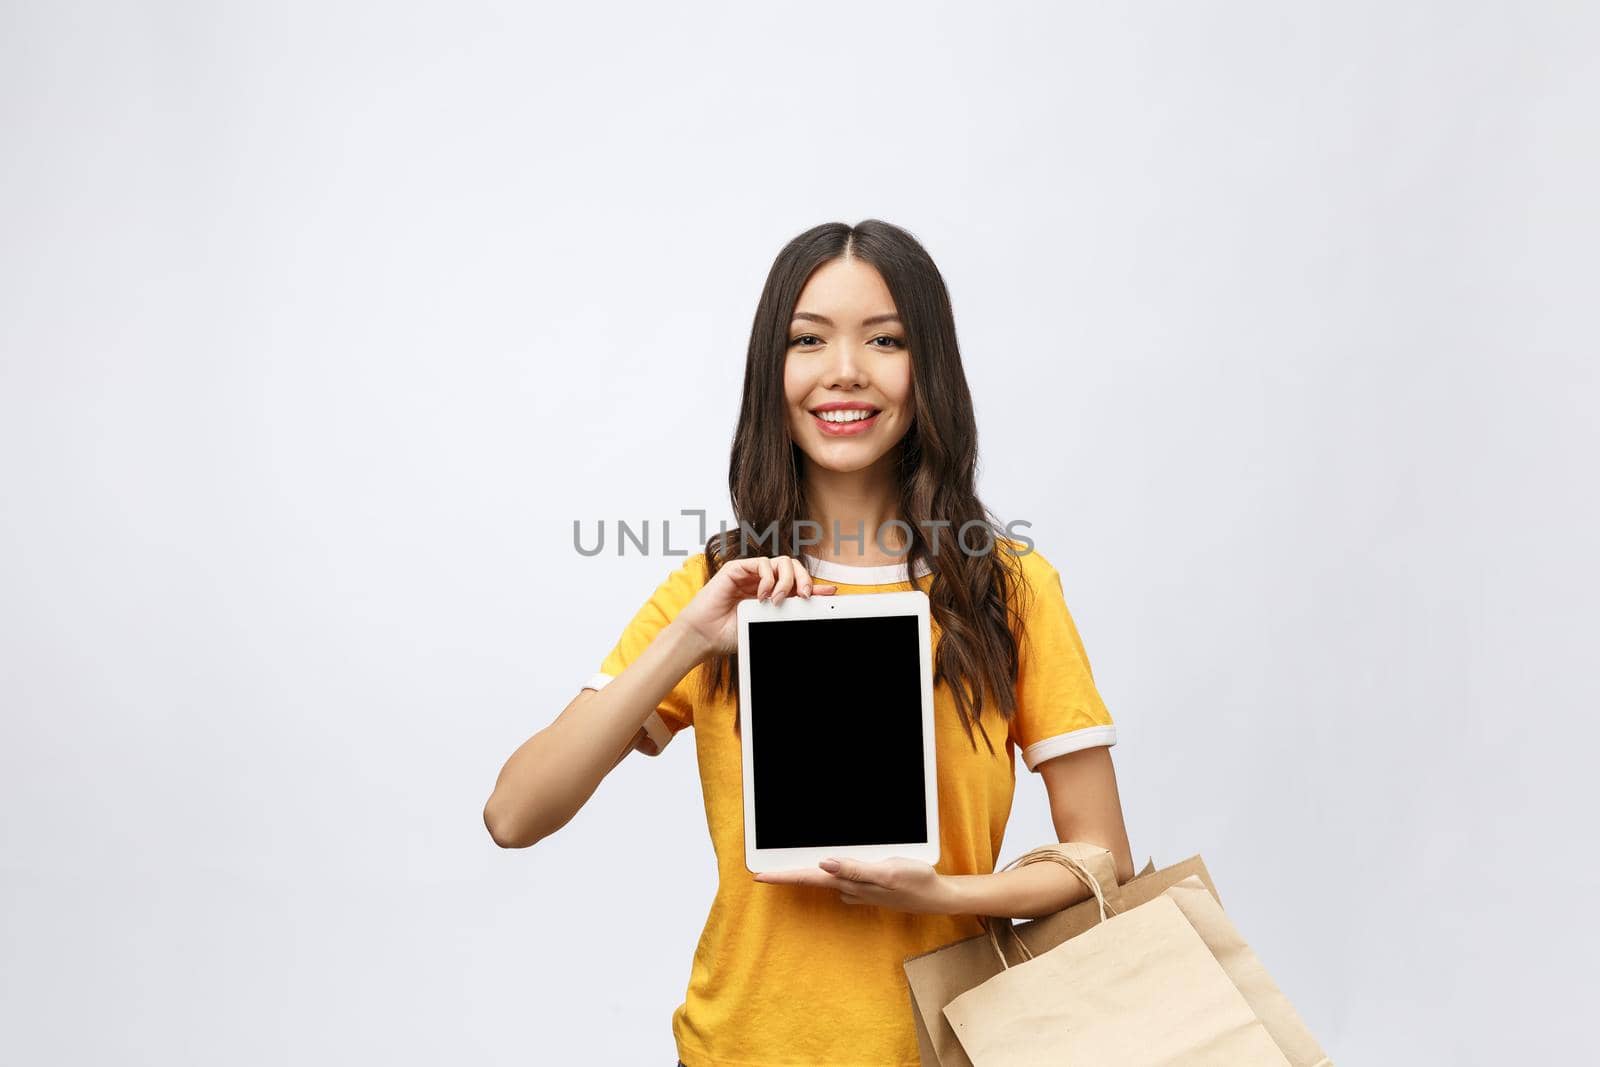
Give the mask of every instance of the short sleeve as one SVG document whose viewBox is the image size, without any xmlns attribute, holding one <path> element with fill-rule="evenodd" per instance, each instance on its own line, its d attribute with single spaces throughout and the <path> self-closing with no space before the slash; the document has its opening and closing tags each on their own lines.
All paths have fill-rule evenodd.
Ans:
<svg viewBox="0 0 1600 1067">
<path fill-rule="evenodd" d="M 644 651 L 682 608 L 688 604 L 705 582 L 706 566 L 703 554 L 696 553 L 665 578 L 632 618 L 596 672 L 580 688 L 600 690 L 615 678 Z M 675 734 L 693 724 L 693 684 L 698 668 L 687 674 L 663 699 L 643 726 L 660 753 Z"/>
<path fill-rule="evenodd" d="M 1009 732 L 1028 769 L 1036 772 L 1041 763 L 1054 757 L 1086 748 L 1116 744 L 1116 728 L 1094 682 L 1089 661 L 1067 606 L 1059 573 L 1036 551 L 1018 557 L 1028 588 L 1020 591 L 1022 624 L 1019 671 L 1016 689 L 1017 707 Z"/>
</svg>

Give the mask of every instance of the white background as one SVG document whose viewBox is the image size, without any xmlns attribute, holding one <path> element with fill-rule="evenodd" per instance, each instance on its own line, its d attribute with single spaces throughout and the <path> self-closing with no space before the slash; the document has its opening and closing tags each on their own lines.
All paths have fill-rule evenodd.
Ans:
<svg viewBox="0 0 1600 1067">
<path fill-rule="evenodd" d="M 1596 486 L 1599 13 L 1583 3 L 932 5 L 98 4 L 6 2 L 0 39 L 4 148 L 0 203 L 0 1061 L 21 1064 L 671 1064 L 670 1021 L 715 886 L 689 734 L 656 760 L 632 756 L 566 830 L 529 851 L 497 850 L 480 814 L 502 760 L 565 705 L 675 558 L 577 556 L 571 524 L 726 512 L 725 473 L 750 322 L 767 266 L 786 239 L 821 221 L 883 217 L 915 232 L 946 272 L 982 433 L 982 495 L 1056 563 L 1121 739 L 1114 752 L 1137 860 L 1204 855 L 1230 913 L 1339 1064 L 1488 1064 L 1583 1059 L 1600 941 L 1594 914 Z M 1024 771 L 1003 860 L 1049 837 L 1043 789 Z"/>
</svg>

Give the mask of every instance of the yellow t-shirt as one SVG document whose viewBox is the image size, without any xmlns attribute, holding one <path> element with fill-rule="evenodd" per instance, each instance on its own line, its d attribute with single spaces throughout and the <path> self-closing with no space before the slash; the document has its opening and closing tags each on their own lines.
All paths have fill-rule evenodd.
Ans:
<svg viewBox="0 0 1600 1067">
<path fill-rule="evenodd" d="M 982 931 L 974 916 L 912 914 L 842 903 L 836 895 L 815 888 L 758 884 L 745 866 L 741 754 L 732 693 L 708 702 L 703 686 L 708 667 L 694 668 L 663 700 L 646 728 L 663 741 L 693 724 L 705 809 L 719 871 L 719 886 L 693 960 L 685 999 L 672 1016 L 678 1055 L 687 1067 L 771 1067 L 775 1065 L 915 1067 L 920 1063 L 903 960 Z M 997 752 L 992 757 L 979 736 L 975 752 L 960 723 L 947 684 L 935 689 L 935 723 L 941 857 L 936 869 L 947 874 L 990 874 L 998 857 L 1014 794 L 1016 750 L 1031 771 L 1050 757 L 1115 741 L 1115 727 L 1092 679 L 1090 665 L 1063 596 L 1059 574 L 1036 550 L 1021 556 L 1026 584 L 1016 715 L 1001 746 L 998 718 L 986 707 L 983 724 Z M 703 554 L 693 554 L 661 584 L 635 616 L 586 688 L 601 688 L 636 658 L 707 580 Z M 807 559 L 812 580 L 838 585 L 838 595 L 912 589 L 904 566 L 864 567 Z M 934 622 L 930 634 L 937 649 L 940 628 Z"/>
</svg>

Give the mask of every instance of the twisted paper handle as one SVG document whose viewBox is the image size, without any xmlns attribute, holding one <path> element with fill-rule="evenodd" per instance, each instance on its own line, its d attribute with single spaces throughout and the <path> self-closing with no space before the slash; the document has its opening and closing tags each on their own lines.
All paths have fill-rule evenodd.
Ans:
<svg viewBox="0 0 1600 1067">
<path fill-rule="evenodd" d="M 1097 903 L 1100 923 L 1109 916 L 1117 913 L 1107 901 L 1102 888 L 1095 877 L 1079 859 L 1062 851 L 1058 844 L 1034 849 L 1006 865 L 1002 871 L 1041 862 L 1054 862 L 1067 868 L 1089 889 Z M 1004 971 L 1010 968 L 999 939 L 999 931 L 1002 927 L 1009 934 L 1026 962 L 1035 957 L 1016 932 L 1014 925 L 1009 918 L 984 916 L 982 920 L 988 934 L 989 941 Z"/>
</svg>

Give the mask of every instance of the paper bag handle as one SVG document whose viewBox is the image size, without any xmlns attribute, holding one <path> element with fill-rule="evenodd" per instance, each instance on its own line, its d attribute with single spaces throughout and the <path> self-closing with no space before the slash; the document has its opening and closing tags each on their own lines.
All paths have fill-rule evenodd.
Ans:
<svg viewBox="0 0 1600 1067">
<path fill-rule="evenodd" d="M 1024 854 L 1005 866 L 1002 871 L 1041 862 L 1054 862 L 1067 868 L 1090 890 L 1097 904 L 1100 922 L 1117 913 L 1106 899 L 1103 889 L 1094 875 L 1081 860 L 1062 851 L 1059 845 L 1039 847 Z M 1007 960 L 999 939 L 999 931 L 1002 927 L 1009 934 L 1026 962 L 1035 956 L 1017 933 L 1010 918 L 985 916 L 981 918 L 992 947 L 1004 971 L 1011 966 Z"/>
</svg>

